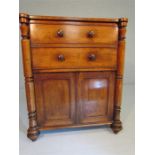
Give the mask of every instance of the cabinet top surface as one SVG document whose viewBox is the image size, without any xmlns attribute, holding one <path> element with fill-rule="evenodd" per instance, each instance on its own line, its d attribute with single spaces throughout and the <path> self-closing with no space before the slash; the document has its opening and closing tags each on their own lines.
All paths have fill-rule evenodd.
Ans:
<svg viewBox="0 0 155 155">
<path fill-rule="evenodd" d="M 30 20 L 47 20 L 51 21 L 49 20 L 54 21 L 72 21 L 87 22 L 104 22 L 115 23 L 119 23 L 117 22 L 121 21 L 127 22 L 129 20 L 126 18 L 88 18 L 76 17 L 72 17 L 56 16 L 43 16 L 33 15 L 29 15 L 25 13 L 20 13 L 19 16 L 21 18 L 26 18 Z"/>
</svg>

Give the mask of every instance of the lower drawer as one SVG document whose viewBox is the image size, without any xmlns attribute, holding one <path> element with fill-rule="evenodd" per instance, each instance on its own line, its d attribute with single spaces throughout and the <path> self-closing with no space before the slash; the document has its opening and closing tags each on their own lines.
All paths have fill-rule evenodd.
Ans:
<svg viewBox="0 0 155 155">
<path fill-rule="evenodd" d="M 117 54 L 117 50 L 113 48 L 32 48 L 32 59 L 33 69 L 53 69 L 51 68 L 57 69 L 76 68 L 116 68 Z"/>
</svg>

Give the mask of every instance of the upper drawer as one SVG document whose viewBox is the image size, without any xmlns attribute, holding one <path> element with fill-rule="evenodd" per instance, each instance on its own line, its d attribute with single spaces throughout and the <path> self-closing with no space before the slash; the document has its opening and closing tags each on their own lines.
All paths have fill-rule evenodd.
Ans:
<svg viewBox="0 0 155 155">
<path fill-rule="evenodd" d="M 32 48 L 32 61 L 33 69 L 70 69 L 91 68 L 109 68 L 114 69 L 116 68 L 117 60 L 117 50 L 114 48 L 68 48 Z"/>
<path fill-rule="evenodd" d="M 117 43 L 118 35 L 118 29 L 117 25 L 113 23 L 101 24 L 84 24 L 80 25 L 76 23 L 77 24 L 62 24 L 56 23 L 54 24 L 30 24 L 30 29 L 31 43 L 37 44 L 38 43 L 52 43 L 56 44 L 67 43 L 80 43 L 78 44 L 87 43 L 94 44 L 98 43 L 105 44 L 115 44 Z"/>
</svg>

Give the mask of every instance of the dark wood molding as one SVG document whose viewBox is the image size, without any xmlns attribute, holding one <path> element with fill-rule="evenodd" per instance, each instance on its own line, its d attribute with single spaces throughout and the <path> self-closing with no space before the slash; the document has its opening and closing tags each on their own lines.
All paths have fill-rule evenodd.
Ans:
<svg viewBox="0 0 155 155">
<path fill-rule="evenodd" d="M 23 14 L 23 13 L 19 15 L 19 21 L 21 25 L 20 26 L 21 33 L 22 39 L 29 39 L 29 15 L 27 14 Z"/>
<path fill-rule="evenodd" d="M 19 16 L 19 22 L 22 24 L 29 24 L 29 15 L 25 13 L 20 13 Z"/>
<path fill-rule="evenodd" d="M 128 21 L 128 19 L 126 18 L 120 18 L 118 23 L 119 29 L 119 40 L 125 40 L 126 36 L 126 29 Z"/>
<path fill-rule="evenodd" d="M 55 21 L 67 21 L 82 22 L 98 22 L 113 23 L 117 23 L 119 22 L 119 18 L 88 18 L 74 17 L 70 17 L 54 16 L 42 16 L 30 15 L 30 19 L 33 20 L 43 20 L 52 21 L 50 20 Z"/>
</svg>

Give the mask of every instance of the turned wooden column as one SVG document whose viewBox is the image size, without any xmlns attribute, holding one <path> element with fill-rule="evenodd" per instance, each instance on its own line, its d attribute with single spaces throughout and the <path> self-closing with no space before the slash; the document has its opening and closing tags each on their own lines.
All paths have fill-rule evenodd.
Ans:
<svg viewBox="0 0 155 155">
<path fill-rule="evenodd" d="M 29 15 L 25 14 L 20 14 L 19 18 L 20 20 L 21 25 L 20 25 L 22 40 L 21 39 L 22 48 L 23 64 L 25 80 L 25 85 L 27 101 L 28 114 L 29 118 L 29 126 L 27 135 L 32 141 L 36 140 L 39 134 L 38 126 L 37 125 L 36 110 L 35 101 L 34 90 L 33 73 L 32 74 L 31 59 L 30 43 L 29 34 Z"/>
<path fill-rule="evenodd" d="M 124 65 L 125 49 L 125 40 L 126 30 L 127 22 L 128 22 L 127 18 L 123 18 L 119 19 L 118 28 L 119 26 L 119 36 L 117 56 L 117 65 L 116 82 L 115 97 L 114 114 L 114 121 L 111 127 L 112 127 L 112 129 L 114 133 L 118 133 L 122 128 L 122 124 L 120 120 L 121 105 L 122 95 L 123 76 L 124 69 Z"/>
</svg>

